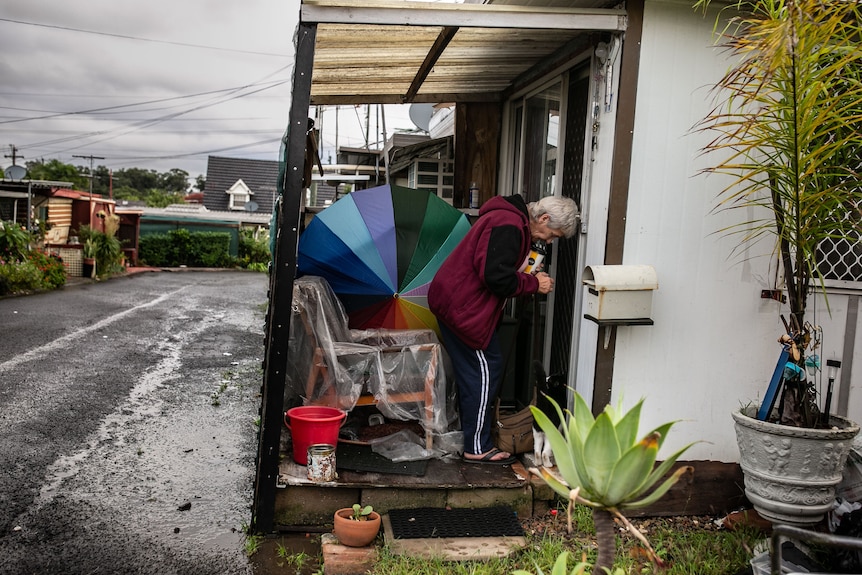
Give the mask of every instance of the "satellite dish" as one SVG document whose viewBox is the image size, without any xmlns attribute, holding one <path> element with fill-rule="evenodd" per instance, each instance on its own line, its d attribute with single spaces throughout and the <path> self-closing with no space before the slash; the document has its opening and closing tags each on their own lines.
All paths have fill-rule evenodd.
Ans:
<svg viewBox="0 0 862 575">
<path fill-rule="evenodd" d="M 430 122 L 434 109 L 434 104 L 411 104 L 408 113 L 411 120 L 420 130 L 427 132 L 429 131 Z"/>
<path fill-rule="evenodd" d="M 259 205 L 255 202 L 253 201 L 249 201 L 245 203 L 244 207 L 245 211 L 250 212 L 255 212 L 259 209 Z"/>
<path fill-rule="evenodd" d="M 13 165 L 5 169 L 4 175 L 7 179 L 16 180 L 20 180 L 24 178 L 27 174 L 27 170 L 24 166 Z"/>
</svg>

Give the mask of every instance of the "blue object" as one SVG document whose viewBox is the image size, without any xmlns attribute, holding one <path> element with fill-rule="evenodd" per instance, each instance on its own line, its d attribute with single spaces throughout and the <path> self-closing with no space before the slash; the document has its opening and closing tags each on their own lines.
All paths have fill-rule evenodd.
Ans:
<svg viewBox="0 0 862 575">
<path fill-rule="evenodd" d="M 787 362 L 784 367 L 783 374 L 784 379 L 789 380 L 803 379 L 805 376 L 804 370 L 797 365 L 791 362 Z"/>
<path fill-rule="evenodd" d="M 783 381 L 783 374 L 789 357 L 790 345 L 784 345 L 772 377 L 763 400 L 757 414 L 757 420 L 765 421 L 771 412 L 777 398 L 780 386 Z"/>
</svg>

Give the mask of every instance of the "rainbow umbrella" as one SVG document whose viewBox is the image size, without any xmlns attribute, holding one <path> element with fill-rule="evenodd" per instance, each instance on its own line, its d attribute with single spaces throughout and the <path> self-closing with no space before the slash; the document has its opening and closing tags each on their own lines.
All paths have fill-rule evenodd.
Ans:
<svg viewBox="0 0 862 575">
<path fill-rule="evenodd" d="M 436 319 L 427 307 L 427 293 L 430 282 L 444 260 L 469 230 L 470 225 L 465 215 L 430 192 L 391 185 L 386 185 L 350 193 L 320 212 L 310 223 L 300 238 L 298 250 L 298 275 L 317 275 L 326 279 L 346 308 L 351 328 L 363 329 L 380 328 L 425 328 L 438 329 Z"/>
</svg>

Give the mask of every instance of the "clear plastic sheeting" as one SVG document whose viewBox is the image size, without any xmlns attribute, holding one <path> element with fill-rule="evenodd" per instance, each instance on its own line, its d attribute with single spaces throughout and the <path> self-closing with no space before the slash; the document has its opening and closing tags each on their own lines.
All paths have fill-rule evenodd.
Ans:
<svg viewBox="0 0 862 575">
<path fill-rule="evenodd" d="M 383 456 L 395 462 L 431 459 L 458 459 L 463 449 L 463 431 L 451 431 L 436 437 L 432 448 L 427 448 L 416 434 L 408 430 L 403 430 L 394 434 L 369 441 L 373 452 Z"/>
<path fill-rule="evenodd" d="M 347 313 L 327 282 L 321 277 L 305 276 L 294 281 L 285 405 L 297 402 L 295 398 L 301 398 L 303 404 L 327 405 L 350 411 L 358 404 L 375 403 L 380 412 L 388 418 L 400 420 L 420 420 L 428 437 L 445 433 L 454 414 L 447 414 L 446 379 L 442 348 L 433 329 L 403 330 L 349 330 Z"/>
</svg>

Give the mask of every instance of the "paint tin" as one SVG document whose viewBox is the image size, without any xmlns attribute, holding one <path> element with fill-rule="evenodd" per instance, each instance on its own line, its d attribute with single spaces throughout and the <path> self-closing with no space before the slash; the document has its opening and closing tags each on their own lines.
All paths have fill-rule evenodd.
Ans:
<svg viewBox="0 0 862 575">
<path fill-rule="evenodd" d="M 307 452 L 307 476 L 310 481 L 315 482 L 326 482 L 333 481 L 337 478 L 335 452 L 335 446 L 328 444 L 313 444 L 308 447 Z"/>
</svg>

